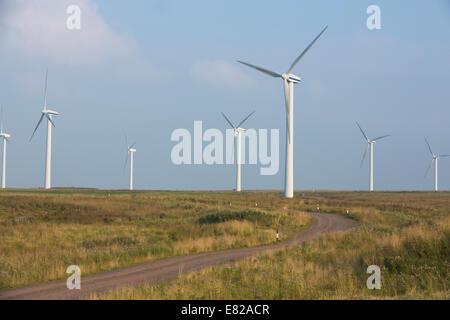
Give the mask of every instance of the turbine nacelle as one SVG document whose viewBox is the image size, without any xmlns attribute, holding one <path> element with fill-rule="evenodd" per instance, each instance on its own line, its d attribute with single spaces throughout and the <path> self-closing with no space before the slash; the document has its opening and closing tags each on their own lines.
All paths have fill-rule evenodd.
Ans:
<svg viewBox="0 0 450 320">
<path fill-rule="evenodd" d="M 282 77 L 283 79 L 288 81 L 291 82 L 296 83 L 300 83 L 302 81 L 301 77 L 298 76 L 290 73 L 291 74 L 286 74 L 286 73 L 282 75 Z"/>
<path fill-rule="evenodd" d="M 234 135 L 237 137 L 239 133 L 244 132 L 247 130 L 243 128 L 238 127 L 240 128 L 235 128 L 234 131 Z"/>
<path fill-rule="evenodd" d="M 0 133 L 0 138 L 6 138 L 7 139 L 11 137 L 11 135 L 6 133 Z"/>
<path fill-rule="evenodd" d="M 51 116 L 55 116 L 60 114 L 59 113 L 55 111 L 47 109 L 45 109 L 42 111 L 42 115 L 43 114 Z"/>
<path fill-rule="evenodd" d="M 137 151 L 135 148 L 131 148 L 127 150 L 131 153 L 133 153 Z"/>
</svg>

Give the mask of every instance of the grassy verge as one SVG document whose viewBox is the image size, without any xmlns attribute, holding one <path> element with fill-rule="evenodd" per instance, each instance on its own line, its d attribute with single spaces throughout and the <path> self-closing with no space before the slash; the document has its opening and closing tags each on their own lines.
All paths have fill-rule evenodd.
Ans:
<svg viewBox="0 0 450 320">
<path fill-rule="evenodd" d="M 93 299 L 311 299 L 449 299 L 450 243 L 450 192 L 436 193 L 404 192 L 382 193 L 338 192 L 298 193 L 292 205 L 299 210 L 316 210 L 318 203 L 322 211 L 346 214 L 348 208 L 350 216 L 358 220 L 360 225 L 356 231 L 340 232 L 324 236 L 315 241 L 248 258 L 230 265 L 207 268 L 201 271 L 179 276 L 177 280 L 152 286 L 148 285 L 112 290 L 102 294 L 92 295 Z M 365 284 L 369 276 L 366 272 L 368 265 L 378 265 L 381 269 L 381 290 L 369 290 Z"/>
<path fill-rule="evenodd" d="M 275 193 L 268 196 L 256 193 L 208 192 L 140 192 L 57 189 L 53 191 L 27 190 L 10 190 L 0 192 L 0 289 L 6 289 L 67 278 L 66 268 L 71 265 L 79 265 L 83 275 L 91 274 L 158 259 L 181 255 L 269 244 L 275 242 L 275 229 L 281 229 L 281 240 L 287 239 L 300 230 L 308 227 L 311 222 L 310 217 L 294 210 Z"/>
</svg>

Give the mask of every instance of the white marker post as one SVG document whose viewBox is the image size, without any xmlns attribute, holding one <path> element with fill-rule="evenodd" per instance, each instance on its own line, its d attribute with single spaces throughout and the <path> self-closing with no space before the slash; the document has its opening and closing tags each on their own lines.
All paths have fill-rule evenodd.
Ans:
<svg viewBox="0 0 450 320">
<path fill-rule="evenodd" d="M 276 236 L 276 240 L 278 243 L 279 239 L 279 232 L 277 228 Z"/>
</svg>

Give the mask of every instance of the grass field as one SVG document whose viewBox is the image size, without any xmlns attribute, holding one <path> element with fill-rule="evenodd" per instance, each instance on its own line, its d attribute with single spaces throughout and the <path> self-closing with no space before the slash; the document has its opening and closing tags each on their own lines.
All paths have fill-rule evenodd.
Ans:
<svg viewBox="0 0 450 320">
<path fill-rule="evenodd" d="M 37 190 L 8 190 L 0 192 L 0 289 L 17 287 L 67 278 L 66 270 L 69 265 L 79 265 L 83 276 L 144 262 L 173 256 L 275 243 L 275 231 L 279 227 L 281 241 L 310 225 L 312 219 L 295 208 L 295 203 L 282 200 L 278 193 L 267 195 L 263 193 L 203 192 L 139 192 L 56 189 L 51 191 Z"/>
<path fill-rule="evenodd" d="M 230 265 L 207 268 L 202 271 L 180 276 L 173 282 L 118 289 L 92 296 L 91 299 L 449 299 L 450 243 L 450 193 L 404 192 L 380 193 L 341 192 L 296 193 L 297 198 L 289 203 L 295 210 L 314 211 L 319 203 L 321 212 L 345 214 L 348 208 L 351 216 L 359 222 L 358 230 L 335 233 L 305 244 L 251 257 Z M 381 268 L 381 290 L 367 290 L 366 281 L 369 276 L 366 272 L 368 266 L 375 264 Z M 268 193 L 267 198 L 278 197 L 273 193 Z"/>
<path fill-rule="evenodd" d="M 106 191 L 58 189 L 53 191 L 33 190 L 9 190 L 0 192 L 0 288 L 4 289 L 67 278 L 66 267 L 74 264 L 81 267 L 82 276 L 157 259 L 180 255 L 273 243 L 276 229 L 280 229 L 281 241 L 310 226 L 311 218 L 302 212 L 319 210 L 324 212 L 346 215 L 358 220 L 358 229 L 323 236 L 317 240 L 241 260 L 233 264 L 208 268 L 181 276 L 173 282 L 119 289 L 91 296 L 95 299 L 381 299 L 449 299 L 450 241 L 450 192 L 375 192 L 297 192 L 294 200 L 283 200 L 280 192 L 218 192 Z M 374 264 L 381 267 L 382 290 L 370 290 L 366 288 L 367 267 Z"/>
</svg>

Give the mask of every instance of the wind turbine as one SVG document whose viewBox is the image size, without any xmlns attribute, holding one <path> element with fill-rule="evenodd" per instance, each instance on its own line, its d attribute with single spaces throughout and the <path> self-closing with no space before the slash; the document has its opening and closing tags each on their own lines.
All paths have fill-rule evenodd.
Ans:
<svg viewBox="0 0 450 320">
<path fill-rule="evenodd" d="M 4 189 L 6 188 L 6 143 L 9 142 L 9 137 L 10 139 L 11 135 L 3 131 L 3 107 L 1 110 L 0 129 L 0 139 L 3 139 L 3 144 L 2 163 L 2 173 L 1 188 Z"/>
<path fill-rule="evenodd" d="M 427 145 L 432 156 L 432 160 L 429 166 L 426 171 L 425 176 L 429 173 L 428 172 L 432 166 L 434 161 L 435 169 L 435 177 L 434 190 L 437 191 L 438 191 L 438 162 L 439 158 L 444 157 L 450 157 L 450 155 L 438 155 L 434 154 L 429 143 L 427 139 L 425 138 Z"/>
<path fill-rule="evenodd" d="M 129 185 L 129 189 L 130 191 L 133 190 L 133 170 L 134 158 L 134 154 L 137 150 L 134 147 L 136 143 L 131 144 L 133 145 L 128 145 L 127 141 L 127 137 L 126 139 L 127 149 L 127 154 L 126 159 L 124 165 L 124 170 L 126 166 L 128 161 L 128 158 L 130 158 L 130 168 Z"/>
<path fill-rule="evenodd" d="M 374 139 L 369 139 L 357 121 L 356 123 L 360 130 L 364 138 L 367 142 L 367 146 L 364 153 L 362 158 L 360 167 L 362 167 L 365 158 L 368 150 L 370 147 L 370 157 L 369 176 L 370 174 L 369 190 L 372 191 L 374 190 L 373 183 L 373 166 L 374 146 L 377 141 L 390 136 L 391 135 L 386 135 L 378 137 Z"/>
<path fill-rule="evenodd" d="M 55 111 L 47 109 L 47 84 L 48 70 L 47 68 L 45 79 L 44 100 L 44 104 L 41 116 L 35 128 L 31 137 L 30 136 L 30 141 L 31 141 L 36 131 L 40 125 L 45 116 L 47 120 L 47 136 L 46 157 L 45 180 L 45 189 L 51 189 L 51 152 L 52 130 L 52 126 L 55 127 L 52 117 L 60 114 Z"/>
<path fill-rule="evenodd" d="M 238 60 L 238 62 L 252 68 L 276 78 L 282 78 L 284 85 L 284 89 L 286 109 L 286 149 L 285 182 L 285 188 L 284 193 L 285 198 L 293 198 L 294 189 L 293 160 L 293 144 L 294 110 L 294 84 L 301 82 L 301 78 L 291 73 L 291 72 L 297 64 L 316 41 L 324 32 L 328 26 L 327 25 L 294 61 L 286 73 L 282 74 L 266 69 Z"/>
<path fill-rule="evenodd" d="M 233 125 L 233 124 L 226 116 L 222 111 L 221 113 L 222 115 L 225 119 L 230 125 L 234 131 L 234 133 L 236 141 L 236 151 L 237 157 L 236 165 L 237 163 L 236 180 L 236 191 L 241 191 L 241 162 L 242 164 L 241 157 L 241 145 L 242 133 L 247 129 L 241 128 L 241 127 L 246 120 L 252 115 L 253 115 L 255 111 L 253 111 L 236 126 Z"/>
</svg>

